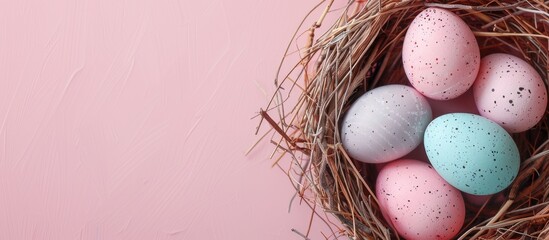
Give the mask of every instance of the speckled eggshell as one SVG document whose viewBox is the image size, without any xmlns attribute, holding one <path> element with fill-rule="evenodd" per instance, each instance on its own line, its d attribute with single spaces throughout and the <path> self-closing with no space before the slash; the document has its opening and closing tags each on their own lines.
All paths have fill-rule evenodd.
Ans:
<svg viewBox="0 0 549 240">
<path fill-rule="evenodd" d="M 424 95 L 430 98 L 440 100 L 446 100 L 455 98 L 466 92 L 472 85 L 479 71 L 480 59 L 480 51 L 476 40 L 471 30 L 461 18 L 448 10 L 436 8 L 426 8 L 412 22 L 407 31 L 404 40 L 402 54 L 403 66 L 408 79 L 415 88 Z"/>
<path fill-rule="evenodd" d="M 517 146 L 509 134 L 500 126 L 494 122 L 481 116 L 467 113 L 454 113 L 441 116 L 435 119 L 430 123 L 425 132 L 424 143 L 427 155 L 431 163 L 444 179 L 458 189 L 469 194 L 482 195 L 488 195 L 501 191 L 510 185 L 518 174 L 520 159 Z"/>
<path fill-rule="evenodd" d="M 430 106 L 425 98 L 413 88 L 408 86 L 395 84 L 378 87 L 365 93 L 354 102 L 343 118 L 341 125 L 341 142 L 350 156 L 357 160 L 368 163 L 384 163 L 404 156 L 418 146 L 422 140 L 425 129 L 432 118 Z"/>
<path fill-rule="evenodd" d="M 458 233 L 464 223 L 465 213 L 464 201 L 460 191 L 451 186 L 437 173 L 431 165 L 420 161 L 406 159 L 389 162 L 380 172 L 376 181 L 376 196 L 385 219 L 393 225 L 399 235 L 407 239 L 450 239 Z"/>
<path fill-rule="evenodd" d="M 481 65 L 479 74 L 473 88 L 474 92 L 475 101 L 481 115 L 494 121 L 499 124 L 511 133 L 516 133 L 525 131 L 536 125 L 542 118 L 547 107 L 547 86 L 543 83 L 542 79 L 536 70 L 525 61 L 512 55 L 500 53 L 485 56 L 481 61 Z"/>
</svg>

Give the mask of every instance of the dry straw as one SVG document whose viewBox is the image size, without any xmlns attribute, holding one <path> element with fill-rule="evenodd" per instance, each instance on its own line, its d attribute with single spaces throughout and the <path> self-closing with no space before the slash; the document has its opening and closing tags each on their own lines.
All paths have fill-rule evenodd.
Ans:
<svg viewBox="0 0 549 240">
<path fill-rule="evenodd" d="M 391 226 L 382 218 L 374 193 L 374 170 L 371 165 L 361 164 L 349 158 L 340 142 L 339 124 L 340 118 L 352 101 L 369 89 L 390 83 L 405 83 L 406 79 L 401 64 L 401 47 L 406 30 L 412 19 L 421 11 L 427 7 L 445 8 L 459 15 L 471 28 L 477 38 L 483 56 L 493 52 L 507 52 L 522 58 L 535 67 L 547 85 L 548 81 L 549 17 L 549 1 L 534 0 L 522 1 L 503 0 L 407 1 L 387 0 L 349 1 L 345 8 L 335 11 L 332 6 L 333 0 L 319 3 L 304 20 L 318 19 L 310 28 L 303 30 L 300 25 L 290 45 L 296 44 L 296 36 L 303 32 L 309 41 L 300 47 L 300 61 L 291 65 L 283 59 L 281 66 L 291 67 L 290 71 L 279 73 L 275 81 L 276 90 L 266 108 L 260 112 L 261 120 L 258 129 L 267 125 L 269 130 L 262 138 L 269 137 L 275 148 L 272 157 L 275 165 L 286 171 L 301 201 L 309 205 L 315 215 L 332 227 L 324 213 L 333 214 L 345 229 L 334 227 L 331 233 L 326 233 L 327 238 L 344 235 L 353 239 L 394 239 L 398 238 Z M 519 147 L 522 161 L 519 176 L 505 193 L 507 200 L 502 204 L 495 205 L 489 202 L 478 208 L 469 208 L 465 225 L 458 237 L 462 239 L 549 239 L 549 142 L 548 138 L 549 116 L 548 112 L 534 129 L 513 136 Z M 316 37 L 315 32 L 327 16 L 336 12 L 342 13 L 326 32 Z M 294 232 L 306 238 L 311 229 Z M 289 165 L 279 161 L 291 161 Z"/>
</svg>

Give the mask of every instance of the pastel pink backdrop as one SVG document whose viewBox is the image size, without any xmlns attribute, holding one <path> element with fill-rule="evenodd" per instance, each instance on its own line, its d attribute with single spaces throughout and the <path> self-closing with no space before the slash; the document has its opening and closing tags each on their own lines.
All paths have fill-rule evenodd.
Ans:
<svg viewBox="0 0 549 240">
<path fill-rule="evenodd" d="M 257 120 L 249 120 L 267 100 L 278 62 L 289 38 L 304 15 L 318 1 L 266 1 L 116 0 L 2 1 L 0 9 L 0 239 L 302 239 L 290 229 L 306 232 L 311 211 L 295 203 L 291 214 L 287 211 L 292 192 L 287 178 L 267 160 L 269 145 L 263 144 L 247 158 L 243 152 L 257 139 L 253 134 Z M 322 234 L 331 235 L 325 225 L 315 219 L 310 239 L 324 239 Z"/>
</svg>

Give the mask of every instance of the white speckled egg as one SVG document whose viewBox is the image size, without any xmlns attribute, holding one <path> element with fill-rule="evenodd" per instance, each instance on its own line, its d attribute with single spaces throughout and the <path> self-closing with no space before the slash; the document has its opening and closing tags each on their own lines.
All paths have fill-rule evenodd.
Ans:
<svg viewBox="0 0 549 240">
<path fill-rule="evenodd" d="M 385 219 L 393 225 L 398 234 L 407 239 L 450 239 L 458 233 L 464 223 L 465 215 L 465 205 L 461 192 L 450 185 L 428 164 L 420 161 L 407 159 L 405 160 L 398 160 L 388 163 L 380 172 L 376 181 L 376 196 Z"/>
<path fill-rule="evenodd" d="M 340 136 L 342 144 L 350 156 L 357 160 L 368 163 L 384 163 L 402 157 L 418 146 L 422 140 L 424 131 L 426 127 L 432 118 L 430 106 L 425 98 L 413 88 L 408 86 L 395 84 L 376 88 L 365 93 L 355 101 L 342 119 Z"/>
<path fill-rule="evenodd" d="M 464 192 L 477 195 L 488 195 L 501 191 L 510 185 L 518 173 L 520 162 L 519 151 L 511 136 L 500 126 L 494 122 L 481 116 L 465 113 L 453 113 L 441 116 L 433 120 L 426 129 L 424 139 L 424 146 L 430 162 L 444 179 L 458 189 Z"/>
<path fill-rule="evenodd" d="M 481 115 L 494 121 L 511 133 L 523 132 L 535 126 L 542 118 L 545 112 L 547 105 L 547 87 L 540 76 L 533 67 L 523 60 L 514 56 L 507 54 L 498 53 L 486 56 L 481 61 L 481 67 L 476 81 L 473 88 L 474 92 L 475 101 Z"/>
<path fill-rule="evenodd" d="M 405 72 L 412 85 L 424 95 L 432 99 L 443 100 L 453 99 L 466 92 L 472 85 L 479 71 L 480 53 L 477 42 L 471 30 L 461 18 L 448 10 L 436 8 L 426 8 L 412 22 L 407 31 L 404 40 L 402 54 L 402 59 Z"/>
</svg>

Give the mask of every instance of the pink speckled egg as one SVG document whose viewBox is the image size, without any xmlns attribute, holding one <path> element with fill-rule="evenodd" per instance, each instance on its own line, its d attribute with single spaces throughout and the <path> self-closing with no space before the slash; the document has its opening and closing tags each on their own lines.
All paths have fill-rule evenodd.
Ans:
<svg viewBox="0 0 549 240">
<path fill-rule="evenodd" d="M 404 40 L 402 54 L 402 59 L 405 72 L 412 85 L 424 95 L 430 98 L 440 100 L 446 100 L 455 98 L 466 92 L 472 85 L 479 71 L 480 53 L 477 42 L 472 32 L 465 22 L 458 16 L 448 10 L 436 8 L 426 8 L 412 22 L 407 31 Z"/>
<path fill-rule="evenodd" d="M 385 219 L 393 225 L 398 234 L 406 239 L 450 239 L 458 233 L 465 220 L 465 205 L 461 192 L 450 185 L 439 175 L 431 165 L 420 161 L 406 159 L 390 162 L 380 171 L 376 181 L 376 196 Z"/>
<path fill-rule="evenodd" d="M 358 98 L 351 106 L 342 120 L 340 133 L 342 145 L 350 156 L 357 160 L 367 163 L 383 163 L 400 158 L 413 150 L 421 143 L 425 129 L 432 119 L 431 109 L 426 99 L 412 87 L 394 84 L 378 87 L 367 92 Z"/>
<path fill-rule="evenodd" d="M 523 60 L 512 55 L 500 53 L 496 53 L 487 56 L 482 59 L 479 73 L 473 88 L 475 101 L 478 109 L 481 115 L 497 123 L 511 133 L 516 133 L 525 131 L 536 125 L 542 118 L 545 112 L 547 105 L 547 87 L 540 76 L 533 67 Z"/>
</svg>

